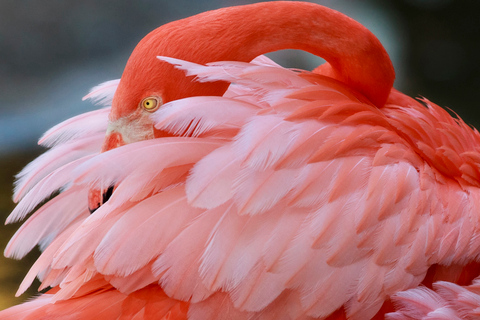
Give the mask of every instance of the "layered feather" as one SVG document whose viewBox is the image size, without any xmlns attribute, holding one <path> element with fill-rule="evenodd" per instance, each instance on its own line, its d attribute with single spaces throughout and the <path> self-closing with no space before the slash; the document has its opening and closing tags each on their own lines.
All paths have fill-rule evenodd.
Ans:
<svg viewBox="0 0 480 320">
<path fill-rule="evenodd" d="M 99 135 L 90 136 L 97 144 L 90 148 L 85 132 L 101 132 L 107 126 L 103 111 L 76 118 L 54 130 L 51 136 L 56 143 L 50 154 L 30 167 L 18 184 L 20 203 L 9 221 L 21 219 L 39 203 L 56 191 L 61 192 L 32 216 L 13 239 L 6 252 L 12 256 L 22 256 L 39 242 L 45 250 L 27 277 L 21 291 L 39 274 L 45 285 L 60 286 L 51 299 L 62 305 L 98 277 L 109 280 L 111 286 L 121 291 L 123 301 L 147 288 L 159 288 L 171 299 L 189 302 L 189 318 L 200 319 L 206 315 L 245 318 L 277 319 L 279 309 L 286 318 L 323 318 L 343 307 L 349 319 L 364 319 L 374 316 L 386 299 L 398 292 L 397 298 L 411 301 L 426 296 L 425 308 L 437 308 L 439 300 L 427 291 L 404 291 L 420 285 L 432 264 L 464 264 L 478 258 L 480 224 L 478 217 L 480 198 L 474 182 L 479 157 L 477 147 L 478 134 L 460 121 L 450 120 L 432 104 L 427 107 L 394 91 L 385 109 L 376 109 L 366 99 L 337 81 L 321 75 L 284 69 L 262 58 L 253 63 L 219 62 L 203 65 L 162 57 L 201 81 L 226 81 L 234 83 L 224 97 L 193 97 L 168 103 L 150 118 L 158 128 L 174 136 L 133 143 L 99 154 Z M 112 197 L 90 216 L 81 201 L 91 187 L 105 189 L 115 185 Z M 425 134 L 440 128 L 445 132 L 440 139 Z M 412 122 L 413 116 L 425 119 L 420 126 Z M 91 116 L 91 128 L 79 130 Z M 75 209 L 65 210 L 68 202 L 76 204 Z M 44 310 L 50 310 L 51 304 L 44 300 Z M 471 137 L 469 141 L 458 144 L 463 137 Z M 112 297 L 121 293 L 109 288 Z M 84 152 L 70 153 L 77 148 Z"/>
</svg>

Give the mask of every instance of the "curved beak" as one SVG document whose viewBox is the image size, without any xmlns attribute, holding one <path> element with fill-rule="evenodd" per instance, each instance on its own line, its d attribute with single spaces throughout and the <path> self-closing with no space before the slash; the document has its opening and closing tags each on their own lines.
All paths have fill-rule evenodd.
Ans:
<svg viewBox="0 0 480 320">
<path fill-rule="evenodd" d="M 128 116 L 109 123 L 101 151 L 102 153 L 122 146 L 134 142 L 154 138 L 154 129 L 152 123 L 147 123 L 146 119 L 140 119 L 140 121 L 132 121 Z M 105 189 L 101 189 L 93 188 L 88 191 L 88 208 L 91 214 L 109 200 L 115 189 L 113 185 Z M 116 165 L 113 162 L 112 165 Z"/>
<path fill-rule="evenodd" d="M 94 212 L 106 202 L 107 202 L 113 193 L 115 188 L 113 185 L 105 189 L 100 189 L 94 188 L 89 190 L 88 195 L 88 209 L 91 215 Z M 102 153 L 107 151 L 121 146 L 126 144 L 122 136 L 122 134 L 116 131 L 112 130 L 112 126 L 109 124 L 107 131 L 101 150 Z"/>
</svg>

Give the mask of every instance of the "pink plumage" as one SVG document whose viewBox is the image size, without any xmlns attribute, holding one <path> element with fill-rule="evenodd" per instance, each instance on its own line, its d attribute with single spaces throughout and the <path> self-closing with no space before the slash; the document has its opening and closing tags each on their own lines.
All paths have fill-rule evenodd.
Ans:
<svg viewBox="0 0 480 320">
<path fill-rule="evenodd" d="M 142 41 L 132 55 L 123 77 L 94 88 L 87 97 L 107 107 L 69 120 L 50 130 L 41 141 L 52 149 L 24 169 L 17 184 L 15 199 L 21 201 L 7 221 L 22 220 L 34 207 L 55 192 L 61 192 L 32 215 L 12 239 L 4 252 L 7 256 L 22 257 L 38 243 L 44 251 L 22 283 L 19 294 L 38 276 L 43 286 L 55 288 L 38 298 L 0 313 L 0 319 L 66 319 L 70 307 L 72 319 L 102 315 L 106 319 L 369 319 L 386 315 L 390 319 L 473 319 L 479 315 L 479 302 L 478 275 L 480 183 L 480 134 L 426 99 L 415 101 L 392 88 L 394 74 L 388 56 L 376 38 L 356 22 L 321 6 L 306 3 L 274 2 L 214 11 L 159 28 Z M 260 54 L 273 48 L 296 47 L 326 56 L 328 63 L 312 72 L 285 69 Z M 265 49 L 252 44 L 214 47 L 211 30 L 234 34 L 239 20 Z M 254 32 L 264 22 L 269 32 L 278 32 L 283 19 L 294 29 L 316 32 L 295 44 L 296 31 L 273 44 Z M 176 41 L 185 36 L 203 40 L 205 48 L 195 53 Z M 268 8 L 273 11 L 261 22 L 250 14 Z M 137 77 L 140 69 L 156 75 L 142 81 Z M 315 23 L 299 19 L 304 15 L 317 17 Z M 310 39 L 323 39 L 321 43 L 308 45 Z M 341 50 L 352 49 L 348 56 Z M 338 34 L 350 35 L 339 40 Z"/>
</svg>

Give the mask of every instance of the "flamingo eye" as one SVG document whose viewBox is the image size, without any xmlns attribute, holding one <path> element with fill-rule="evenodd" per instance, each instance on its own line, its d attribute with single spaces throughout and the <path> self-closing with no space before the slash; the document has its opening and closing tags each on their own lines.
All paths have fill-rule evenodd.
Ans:
<svg viewBox="0 0 480 320">
<path fill-rule="evenodd" d="M 148 97 L 142 100 L 140 105 L 141 105 L 142 108 L 149 112 L 153 112 L 157 110 L 160 106 L 161 104 L 161 100 L 160 98 L 151 96 L 152 97 Z"/>
</svg>

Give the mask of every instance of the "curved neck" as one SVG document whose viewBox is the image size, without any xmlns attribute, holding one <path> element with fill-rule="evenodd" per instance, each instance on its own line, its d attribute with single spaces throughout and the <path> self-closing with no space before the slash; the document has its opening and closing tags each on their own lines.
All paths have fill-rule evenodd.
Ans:
<svg viewBox="0 0 480 320">
<path fill-rule="evenodd" d="M 172 57 L 198 63 L 229 60 L 249 62 L 258 55 L 283 49 L 300 49 L 324 58 L 332 67 L 334 77 L 366 96 L 377 107 L 383 107 L 390 91 L 395 77 L 393 67 L 387 53 L 377 38 L 359 23 L 340 13 L 316 4 L 301 2 L 276 1 L 221 9 L 204 13 L 167 24 L 153 31 L 142 40 L 132 54 L 122 77 L 131 77 L 130 85 L 139 76 L 129 74 L 129 70 L 149 70 L 153 76 L 149 85 L 155 84 L 162 89 L 167 101 L 194 95 L 221 95 L 226 90 L 226 86 L 192 83 L 191 78 L 184 81 L 185 75 L 163 62 L 159 62 L 155 57 L 159 55 Z M 143 90 L 155 91 L 154 87 Z"/>
</svg>

